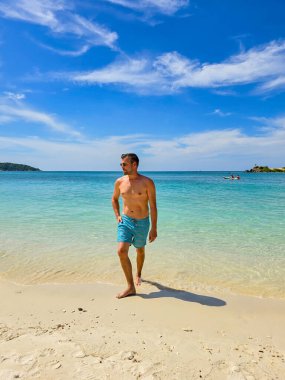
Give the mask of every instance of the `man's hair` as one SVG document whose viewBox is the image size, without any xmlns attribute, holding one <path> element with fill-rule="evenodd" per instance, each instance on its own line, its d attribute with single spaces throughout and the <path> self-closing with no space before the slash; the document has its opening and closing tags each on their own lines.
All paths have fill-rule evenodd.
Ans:
<svg viewBox="0 0 285 380">
<path fill-rule="evenodd" d="M 131 163 L 136 162 L 138 167 L 139 165 L 139 160 L 138 156 L 134 153 L 125 153 L 127 154 L 122 154 L 121 157 L 121 159 L 129 158 L 129 159 Z"/>
</svg>

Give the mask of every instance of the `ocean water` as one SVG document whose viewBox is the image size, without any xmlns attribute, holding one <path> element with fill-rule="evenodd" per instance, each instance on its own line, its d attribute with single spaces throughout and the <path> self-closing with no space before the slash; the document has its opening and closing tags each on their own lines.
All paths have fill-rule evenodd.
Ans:
<svg viewBox="0 0 285 380">
<path fill-rule="evenodd" d="M 143 174 L 152 178 L 156 184 L 159 216 L 158 239 L 146 247 L 146 258 L 143 279 L 158 282 L 162 285 L 201 294 L 204 290 L 215 290 L 266 297 L 285 298 L 285 173 L 240 173 L 241 181 L 230 181 L 222 179 L 229 172 L 148 172 Z M 116 252 L 116 223 L 111 205 L 114 180 L 121 176 L 121 172 L 0 172 L 0 278 L 24 284 L 70 282 L 90 283 L 101 282 L 123 284 L 124 280 Z M 135 250 L 131 246 L 130 257 L 135 267 Z"/>
</svg>

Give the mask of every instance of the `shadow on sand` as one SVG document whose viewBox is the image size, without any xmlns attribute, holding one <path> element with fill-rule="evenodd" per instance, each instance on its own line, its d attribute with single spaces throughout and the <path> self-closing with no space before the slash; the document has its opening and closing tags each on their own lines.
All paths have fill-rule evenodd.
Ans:
<svg viewBox="0 0 285 380">
<path fill-rule="evenodd" d="M 176 289 L 168 287 L 156 282 L 147 280 L 142 280 L 142 282 L 152 285 L 159 289 L 159 291 L 153 292 L 149 294 L 136 294 L 138 296 L 145 299 L 149 299 L 166 297 L 170 297 L 179 299 L 188 302 L 194 302 L 198 303 L 202 305 L 213 306 L 218 307 L 227 305 L 225 301 L 217 298 L 192 293 L 187 291 L 181 290 Z"/>
</svg>

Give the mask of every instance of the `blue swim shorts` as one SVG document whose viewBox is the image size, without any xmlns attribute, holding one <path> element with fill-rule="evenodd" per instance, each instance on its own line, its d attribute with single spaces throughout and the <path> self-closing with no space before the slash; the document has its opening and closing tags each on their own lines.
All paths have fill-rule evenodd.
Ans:
<svg viewBox="0 0 285 380">
<path fill-rule="evenodd" d="M 118 223 L 118 229 L 117 242 L 126 242 L 130 244 L 134 245 L 135 248 L 140 248 L 145 246 L 150 225 L 149 217 L 142 219 L 135 219 L 123 214 L 122 217 L 122 222 Z"/>
</svg>

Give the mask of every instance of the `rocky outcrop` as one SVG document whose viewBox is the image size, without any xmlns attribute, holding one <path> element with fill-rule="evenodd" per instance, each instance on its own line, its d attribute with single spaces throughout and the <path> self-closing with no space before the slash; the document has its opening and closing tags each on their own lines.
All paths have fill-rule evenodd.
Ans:
<svg viewBox="0 0 285 380">
<path fill-rule="evenodd" d="M 255 165 L 252 169 L 248 170 L 245 171 L 248 172 L 254 173 L 261 172 L 284 172 L 285 174 L 285 167 L 279 168 L 270 168 L 267 166 L 259 166 Z"/>
</svg>

